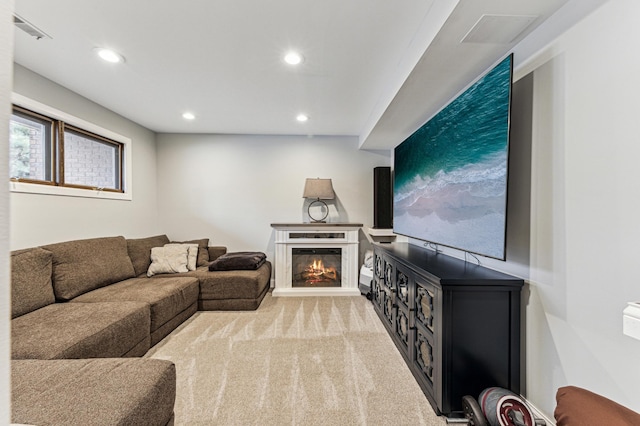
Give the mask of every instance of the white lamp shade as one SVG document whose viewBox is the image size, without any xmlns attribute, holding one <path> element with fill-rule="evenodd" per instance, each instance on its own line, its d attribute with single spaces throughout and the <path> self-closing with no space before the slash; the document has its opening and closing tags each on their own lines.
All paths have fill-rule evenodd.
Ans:
<svg viewBox="0 0 640 426">
<path fill-rule="evenodd" d="M 307 178 L 305 182 L 305 185 L 303 194 L 303 198 L 322 199 L 326 200 L 330 200 L 335 198 L 335 194 L 332 185 L 331 179 Z"/>
</svg>

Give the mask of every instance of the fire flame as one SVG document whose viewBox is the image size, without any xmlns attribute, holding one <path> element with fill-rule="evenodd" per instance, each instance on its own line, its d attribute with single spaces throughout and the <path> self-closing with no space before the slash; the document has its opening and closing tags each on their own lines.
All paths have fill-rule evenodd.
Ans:
<svg viewBox="0 0 640 426">
<path fill-rule="evenodd" d="M 307 281 L 310 282 L 317 282 L 322 281 L 333 280 L 337 279 L 337 272 L 336 268 L 331 267 L 326 269 L 323 262 L 321 259 L 314 259 L 312 263 L 304 269 L 308 276 Z"/>
<path fill-rule="evenodd" d="M 317 271 L 324 271 L 324 265 L 322 261 L 323 260 L 314 260 L 312 264 L 312 270 Z"/>
</svg>

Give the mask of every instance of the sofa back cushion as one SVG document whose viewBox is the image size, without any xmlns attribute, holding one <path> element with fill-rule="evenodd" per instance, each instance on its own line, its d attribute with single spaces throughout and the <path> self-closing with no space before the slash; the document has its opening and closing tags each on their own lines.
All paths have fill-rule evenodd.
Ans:
<svg viewBox="0 0 640 426">
<path fill-rule="evenodd" d="M 130 257 L 135 271 L 135 275 L 139 276 L 146 273 L 151 263 L 151 249 L 155 247 L 162 247 L 170 242 L 166 235 L 158 235 L 150 237 L 137 239 L 127 239 L 127 246 L 129 257 Z"/>
<path fill-rule="evenodd" d="M 55 299 L 52 283 L 52 252 L 39 248 L 31 248 L 22 250 L 14 251 L 11 254 L 11 275 L 12 319 L 17 317 L 54 303 Z"/>
<path fill-rule="evenodd" d="M 86 292 L 117 282 L 134 277 L 135 272 L 127 250 L 127 241 L 120 236 L 71 241 L 49 245 L 41 247 L 53 253 L 53 286 L 56 298 L 62 301 L 67 301 Z"/>
<path fill-rule="evenodd" d="M 177 244 L 198 244 L 198 252 L 197 265 L 198 267 L 208 265 L 209 259 L 209 253 L 208 249 L 209 239 L 205 238 L 206 239 L 200 239 L 185 241 L 172 241 L 172 243 Z"/>
</svg>

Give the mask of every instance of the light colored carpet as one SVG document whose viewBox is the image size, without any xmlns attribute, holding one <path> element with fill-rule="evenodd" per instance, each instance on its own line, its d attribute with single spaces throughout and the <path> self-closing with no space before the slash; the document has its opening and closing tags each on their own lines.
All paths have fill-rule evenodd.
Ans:
<svg viewBox="0 0 640 426">
<path fill-rule="evenodd" d="M 431 407 L 368 301 L 363 297 L 290 297 L 274 298 L 268 293 L 258 310 L 247 312 L 198 312 L 150 351 L 146 356 L 174 361 L 177 369 L 176 425 L 414 425 L 443 426 L 446 419 L 435 415 Z"/>
</svg>

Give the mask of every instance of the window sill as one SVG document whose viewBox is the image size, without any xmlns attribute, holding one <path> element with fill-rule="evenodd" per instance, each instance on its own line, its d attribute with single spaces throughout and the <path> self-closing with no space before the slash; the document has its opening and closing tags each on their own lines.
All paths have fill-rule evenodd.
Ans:
<svg viewBox="0 0 640 426">
<path fill-rule="evenodd" d="M 130 201 L 132 200 L 132 195 L 130 192 L 120 193 L 106 191 L 82 189 L 56 186 L 35 184 L 10 181 L 10 191 L 18 193 L 26 193 L 48 195 L 64 196 L 88 198 L 107 199 Z"/>
</svg>

